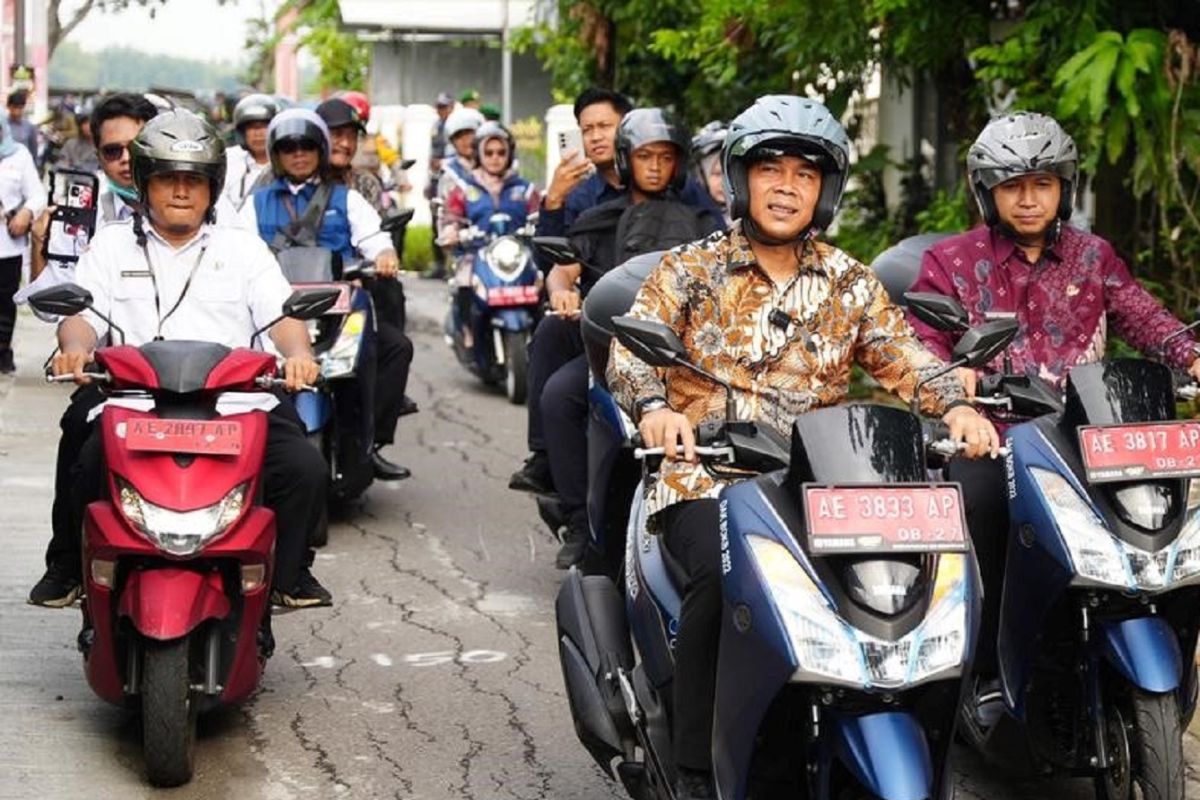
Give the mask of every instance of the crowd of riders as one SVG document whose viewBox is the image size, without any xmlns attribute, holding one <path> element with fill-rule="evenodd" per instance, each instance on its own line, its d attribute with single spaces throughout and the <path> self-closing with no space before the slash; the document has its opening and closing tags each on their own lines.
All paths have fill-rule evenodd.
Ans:
<svg viewBox="0 0 1200 800">
<path fill-rule="evenodd" d="M 788 433 L 797 414 L 846 401 L 852 365 L 858 364 L 883 387 L 945 423 L 964 450 L 947 472 L 961 486 L 986 591 L 978 669 L 984 691 L 996 678 L 994 643 L 1008 529 L 1000 432 L 972 403 L 982 372 L 963 368 L 932 379 L 952 357 L 953 339 L 895 306 L 870 268 L 824 240 L 851 176 L 851 144 L 841 124 L 819 101 L 771 95 L 692 132 L 667 109 L 637 105 L 619 92 L 592 87 L 573 103 L 582 150 L 566 150 L 544 189 L 522 176 L 516 138 L 473 91 L 437 97 L 427 197 L 434 202 L 438 259 L 430 273 L 452 284 L 451 303 L 471 303 L 471 236 L 498 212 L 536 229 L 535 237 L 565 237 L 577 258 L 568 264 L 537 251 L 545 308 L 527 349 L 527 456 L 508 487 L 555 500 L 561 512 L 559 569 L 581 565 L 588 546 L 588 363 L 580 323 L 581 307 L 600 278 L 638 254 L 669 250 L 642 285 L 629 315 L 672 328 L 692 361 L 729 384 L 739 417 Z M 35 286 L 71 280 L 91 291 L 99 310 L 122 325 L 128 344 L 187 338 L 238 346 L 278 312 L 289 289 L 279 265 L 293 247 L 324 247 L 341 263 L 370 260 L 376 325 L 373 467 L 378 480 L 406 479 L 411 471 L 385 457 L 400 418 L 417 410 L 406 389 L 414 350 L 407 333 L 400 244 L 384 228 L 398 204 L 399 159 L 369 130 L 371 104 L 361 92 L 339 92 L 310 110 L 265 94 L 249 94 L 232 103 L 227 137 L 203 117 L 160 97 L 121 93 L 88 99 L 71 110 L 76 130 L 50 155 L 20 113 L 27 98 L 13 94 L 0 127 L 0 199 L 8 220 L 0 236 L 0 372 L 14 371 L 11 343 L 22 258 L 30 252 Z M 1102 359 L 1110 331 L 1146 352 L 1184 327 L 1133 276 L 1109 243 L 1070 224 L 1079 185 L 1077 146 L 1055 119 L 1018 110 L 990 121 L 970 147 L 965 166 L 983 224 L 926 251 L 914 289 L 956 297 L 974 323 L 1007 315 L 1020 321 L 1011 368 L 1061 386 L 1072 368 Z M 713 476 L 695 457 L 696 429 L 726 413 L 726 391 L 688 371 L 650 367 L 615 342 L 605 378 L 648 447 L 665 446 L 664 467 L 645 485 L 651 522 L 685 576 L 675 653 L 673 759 L 679 766 L 675 798 L 713 798 L 710 731 L 720 623 L 722 557 L 718 493 L 736 479 Z M 107 399 L 84 369 L 111 331 L 98 317 L 85 315 L 57 320 L 58 349 L 51 368 L 80 384 L 62 416 L 47 570 L 28 595 L 31 604 L 69 606 L 81 593 L 80 522 L 84 507 L 103 492 L 94 410 Z M 306 440 L 288 394 L 266 398 L 270 419 L 264 498 L 280 520 L 273 602 L 290 607 L 330 605 L 333 598 L 314 576 L 306 532 L 325 512 L 324 463 Z M 87 249 L 74 264 L 46 256 L 52 210 L 39 173 L 42 165 L 99 173 L 98 223 Z M 284 319 L 269 330 L 290 390 L 313 384 L 320 371 L 305 325 Z M 1200 379 L 1199 345 L 1183 331 L 1164 353 L 1170 364 Z"/>
</svg>

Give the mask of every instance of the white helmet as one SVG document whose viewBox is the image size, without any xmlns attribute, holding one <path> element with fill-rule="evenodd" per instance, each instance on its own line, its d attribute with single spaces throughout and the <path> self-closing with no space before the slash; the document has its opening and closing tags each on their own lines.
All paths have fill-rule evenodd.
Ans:
<svg viewBox="0 0 1200 800">
<path fill-rule="evenodd" d="M 444 133 L 448 141 L 453 139 L 457 134 L 466 131 L 476 131 L 485 121 L 483 115 L 476 109 L 463 107 L 455 110 L 447 117 L 444 128 Z"/>
</svg>

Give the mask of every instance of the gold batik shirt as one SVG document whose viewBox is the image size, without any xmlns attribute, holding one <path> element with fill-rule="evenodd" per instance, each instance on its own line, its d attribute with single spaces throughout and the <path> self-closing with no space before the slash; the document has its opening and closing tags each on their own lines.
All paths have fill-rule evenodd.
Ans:
<svg viewBox="0 0 1200 800">
<path fill-rule="evenodd" d="M 918 383 L 946 365 L 923 347 L 872 271 L 839 249 L 819 241 L 805 244 L 797 275 L 778 285 L 758 265 L 746 237 L 736 223 L 729 231 L 671 250 L 645 280 L 629 313 L 633 317 L 664 322 L 679 335 L 692 362 L 732 384 L 739 419 L 751 419 L 789 435 L 795 416 L 814 409 L 837 404 L 846 399 L 853 365 L 856 361 L 886 389 L 909 402 Z M 607 374 L 608 383 L 620 405 L 631 410 L 638 399 L 665 396 L 671 408 L 686 415 L 693 425 L 724 419 L 725 390 L 685 368 L 655 369 L 638 360 L 614 338 Z M 680 501 L 716 496 L 724 485 L 704 465 L 664 460 L 660 474 L 648 490 L 648 513 L 653 514 Z M 964 397 L 960 381 L 948 374 L 921 387 L 921 412 L 931 416 L 943 415 L 949 404 Z M 784 328 L 769 318 L 776 308 L 792 319 Z"/>
</svg>

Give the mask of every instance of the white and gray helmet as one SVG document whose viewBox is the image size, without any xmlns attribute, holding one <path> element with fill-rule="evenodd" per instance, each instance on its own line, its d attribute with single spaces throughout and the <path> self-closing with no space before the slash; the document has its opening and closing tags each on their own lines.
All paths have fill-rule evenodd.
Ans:
<svg viewBox="0 0 1200 800">
<path fill-rule="evenodd" d="M 971 189 L 986 224 L 993 227 L 1000 219 L 991 191 L 994 187 L 1013 178 L 1036 173 L 1048 173 L 1057 176 L 1063 185 L 1057 216 L 1063 220 L 1070 219 L 1073 208 L 1078 166 L 1078 153 L 1074 141 L 1052 117 L 1034 112 L 1015 112 L 992 120 L 986 125 L 968 151 L 967 168 Z"/>
<path fill-rule="evenodd" d="M 444 135 L 448 141 L 452 141 L 456 135 L 465 131 L 476 131 L 485 121 L 482 113 L 475 109 L 463 107 L 455 110 L 447 117 L 444 127 Z"/>
<path fill-rule="evenodd" d="M 822 184 L 812 221 L 801 237 L 807 236 L 810 230 L 827 228 L 833 219 L 844 192 L 849 171 L 850 141 L 843 126 L 822 103 L 804 97 L 784 95 L 768 95 L 760 98 L 731 122 L 723 146 L 722 160 L 725 192 L 731 218 L 742 219 L 744 230 L 753 237 L 759 235 L 748 216 L 749 203 L 748 166 L 750 161 L 775 153 L 800 156 L 814 163 L 822 171 Z"/>
</svg>

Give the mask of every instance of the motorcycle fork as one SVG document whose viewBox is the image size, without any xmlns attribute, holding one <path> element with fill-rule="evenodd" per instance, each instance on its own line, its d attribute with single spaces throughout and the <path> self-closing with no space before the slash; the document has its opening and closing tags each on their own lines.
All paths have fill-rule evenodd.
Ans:
<svg viewBox="0 0 1200 800">
<path fill-rule="evenodd" d="M 1106 718 L 1098 655 L 1093 650 L 1091 640 L 1091 624 L 1090 613 L 1087 605 L 1081 605 L 1080 610 L 1082 648 L 1079 667 L 1086 693 L 1088 723 L 1092 734 L 1094 754 L 1089 758 L 1090 766 L 1103 770 L 1109 769 L 1110 763 Z"/>
</svg>

